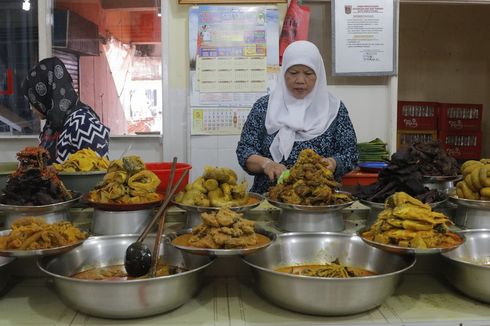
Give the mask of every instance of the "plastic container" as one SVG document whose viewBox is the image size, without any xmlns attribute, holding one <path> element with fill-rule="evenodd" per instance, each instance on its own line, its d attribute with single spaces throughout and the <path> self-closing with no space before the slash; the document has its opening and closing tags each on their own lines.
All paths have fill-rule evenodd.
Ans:
<svg viewBox="0 0 490 326">
<path fill-rule="evenodd" d="M 150 162 L 145 164 L 147 169 L 155 173 L 159 178 L 161 182 L 157 189 L 157 192 L 164 193 L 166 192 L 169 176 L 170 178 L 170 171 L 172 163 L 170 162 Z M 193 167 L 189 164 L 185 163 L 177 163 L 176 168 L 173 185 L 175 185 L 185 170 L 189 170 Z M 188 173 L 176 192 L 183 190 L 187 184 L 189 180 L 189 175 Z"/>
<path fill-rule="evenodd" d="M 369 185 L 374 183 L 377 182 L 378 178 L 378 173 L 368 172 L 364 172 L 359 170 L 355 170 L 345 174 L 342 178 L 342 185 L 345 186 Z"/>
</svg>

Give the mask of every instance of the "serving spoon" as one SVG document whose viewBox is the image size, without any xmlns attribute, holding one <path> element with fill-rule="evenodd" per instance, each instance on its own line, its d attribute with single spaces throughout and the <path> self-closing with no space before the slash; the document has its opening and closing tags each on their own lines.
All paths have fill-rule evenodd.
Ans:
<svg viewBox="0 0 490 326">
<path fill-rule="evenodd" d="M 126 251 L 124 263 L 126 271 L 129 276 L 138 277 L 147 274 L 152 264 L 152 255 L 149 248 L 143 241 L 153 226 L 163 213 L 185 177 L 188 173 L 188 170 L 184 170 L 182 174 L 174 187 L 173 187 L 151 222 L 146 226 L 137 240 L 129 245 Z M 168 187 L 172 187 L 170 182 Z"/>
</svg>

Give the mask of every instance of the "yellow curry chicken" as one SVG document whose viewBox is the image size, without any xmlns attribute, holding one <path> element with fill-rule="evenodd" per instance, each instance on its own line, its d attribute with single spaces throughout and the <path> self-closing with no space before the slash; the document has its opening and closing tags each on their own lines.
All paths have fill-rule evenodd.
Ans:
<svg viewBox="0 0 490 326">
<path fill-rule="evenodd" d="M 380 243 L 413 248 L 443 248 L 452 247 L 462 243 L 462 238 L 453 232 L 449 231 L 448 227 L 454 224 L 444 214 L 432 211 L 430 205 L 425 204 L 403 192 L 397 192 L 388 198 L 385 203 L 385 209 L 379 214 L 375 223 L 366 231 L 361 235 L 366 239 Z"/>
</svg>

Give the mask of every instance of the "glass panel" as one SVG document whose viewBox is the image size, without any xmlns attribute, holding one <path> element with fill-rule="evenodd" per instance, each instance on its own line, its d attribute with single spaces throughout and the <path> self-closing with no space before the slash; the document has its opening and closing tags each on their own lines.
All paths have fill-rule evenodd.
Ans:
<svg viewBox="0 0 490 326">
<path fill-rule="evenodd" d="M 72 60 L 71 64 L 77 66 L 80 99 L 95 110 L 104 122 L 111 130 L 111 136 L 117 135 L 141 133 L 161 133 L 162 127 L 161 34 L 161 26 L 157 8 L 159 1 L 149 0 L 134 1 L 126 0 L 55 0 L 54 5 L 54 28 L 53 47 L 58 51 L 75 54 L 78 60 Z"/>
<path fill-rule="evenodd" d="M 37 1 L 17 0 L 2 0 L 0 4 L 0 135 L 33 134 L 38 134 L 40 129 L 39 121 L 30 109 L 28 103 L 24 98 L 21 87 L 22 82 L 28 71 L 38 60 L 38 34 Z"/>
</svg>

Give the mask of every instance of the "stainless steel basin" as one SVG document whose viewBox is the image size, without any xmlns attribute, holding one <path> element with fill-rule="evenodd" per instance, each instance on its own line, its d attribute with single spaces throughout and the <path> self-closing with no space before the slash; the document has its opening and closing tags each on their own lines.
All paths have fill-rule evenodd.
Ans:
<svg viewBox="0 0 490 326">
<path fill-rule="evenodd" d="M 102 281 L 82 280 L 69 277 L 80 271 L 95 267 L 102 267 L 110 265 L 123 264 L 126 248 L 137 239 L 138 235 L 114 235 L 110 236 L 91 237 L 80 246 L 69 252 L 58 256 L 42 258 L 37 262 L 40 269 L 53 278 L 56 290 L 66 304 L 75 309 L 87 314 L 99 317 L 112 318 L 135 318 L 159 314 L 176 308 L 187 302 L 197 291 L 201 284 L 204 269 L 213 262 L 209 257 L 186 254 L 167 244 L 163 238 L 160 252 L 165 262 L 171 265 L 187 268 L 189 271 L 168 276 L 152 278 L 122 281 Z M 153 249 L 154 236 L 148 236 L 145 241 Z"/>
<path fill-rule="evenodd" d="M 460 231 L 466 237 L 466 241 L 456 249 L 442 254 L 445 265 L 443 272 L 449 283 L 468 296 L 478 300 L 490 303 L 490 229 L 476 229 L 472 230 Z"/>
<path fill-rule="evenodd" d="M 243 258 L 244 262 L 252 267 L 258 288 L 263 295 L 272 302 L 287 309 L 307 314 L 322 315 L 345 315 L 359 313 L 376 307 L 382 304 L 385 299 L 393 293 L 400 279 L 401 273 L 412 267 L 415 263 L 415 256 L 401 256 L 366 245 L 358 236 L 339 233 L 325 233 L 289 233 L 278 235 L 276 241 L 267 248 Z M 276 272 L 277 268 L 290 265 L 319 264 L 330 262 L 338 258 L 343 265 L 363 268 L 380 274 L 375 276 L 344 278 L 326 278 L 302 276 Z"/>
</svg>

